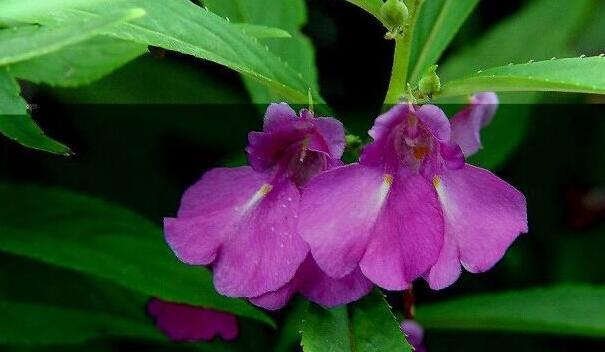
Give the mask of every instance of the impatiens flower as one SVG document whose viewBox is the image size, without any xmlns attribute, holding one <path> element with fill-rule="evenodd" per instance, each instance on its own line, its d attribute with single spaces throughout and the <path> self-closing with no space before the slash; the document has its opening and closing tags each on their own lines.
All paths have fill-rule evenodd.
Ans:
<svg viewBox="0 0 605 352">
<path fill-rule="evenodd" d="M 332 307 L 355 301 L 368 294 L 374 285 L 363 275 L 359 269 L 346 276 L 341 279 L 334 279 L 328 276 L 319 268 L 310 254 L 309 254 L 292 280 L 279 290 L 251 299 L 250 302 L 267 309 L 274 310 L 282 308 L 294 294 L 298 292 L 308 299 L 314 302 L 327 307 Z"/>
<path fill-rule="evenodd" d="M 344 130 L 341 123 L 331 118 L 316 118 L 310 111 L 302 110 L 299 117 L 287 104 L 273 104 L 268 108 L 265 118 L 263 132 L 250 132 L 247 150 L 251 167 L 211 169 L 183 195 L 177 219 L 165 218 L 165 234 L 168 243 L 181 260 L 192 265 L 213 265 L 215 288 L 224 295 L 251 298 L 259 305 L 272 309 L 281 307 L 294 292 L 299 291 L 326 304 L 347 303 L 347 298 L 365 294 L 370 283 L 360 274 L 340 281 L 325 277 L 308 257 L 309 248 L 297 231 L 301 190 L 310 179 L 322 171 L 341 165 L 340 159 L 345 146 Z M 354 291 L 340 291 L 343 286 Z"/>
<path fill-rule="evenodd" d="M 157 299 L 152 299 L 148 304 L 147 309 L 148 313 L 155 321 L 156 326 L 163 332 L 173 341 L 186 341 L 190 342 L 199 341 L 209 341 L 218 336 L 225 340 L 234 340 L 238 335 L 238 328 L 236 317 L 230 314 L 213 310 L 168 302 Z"/>
<path fill-rule="evenodd" d="M 476 153 L 481 147 L 480 130 L 491 122 L 498 108 L 499 100 L 496 94 L 491 92 L 477 94 L 471 98 L 471 103 L 463 110 L 451 119 L 452 137 L 452 141 L 459 145 L 466 157 Z"/>
<path fill-rule="evenodd" d="M 333 169 L 316 177 L 307 185 L 301 204 L 299 228 L 302 237 L 309 243 L 314 258 L 321 269 L 331 277 L 341 278 L 360 268 L 364 275 L 379 286 L 391 290 L 406 289 L 414 279 L 424 275 L 433 289 L 440 289 L 451 285 L 460 275 L 462 265 L 470 272 L 481 272 L 490 269 L 504 254 L 508 247 L 520 233 L 527 231 L 525 198 L 521 193 L 489 172 L 466 164 L 461 148 L 452 138 L 450 123 L 444 113 L 436 106 L 426 105 L 419 107 L 408 104 L 400 104 L 378 118 L 369 134 L 375 141 L 364 148 L 359 163 Z"/>
<path fill-rule="evenodd" d="M 412 320 L 404 320 L 401 325 L 402 330 L 406 336 L 407 340 L 413 347 L 415 352 L 427 352 L 427 350 L 423 343 L 424 335 L 424 329 L 416 322 Z"/>
</svg>

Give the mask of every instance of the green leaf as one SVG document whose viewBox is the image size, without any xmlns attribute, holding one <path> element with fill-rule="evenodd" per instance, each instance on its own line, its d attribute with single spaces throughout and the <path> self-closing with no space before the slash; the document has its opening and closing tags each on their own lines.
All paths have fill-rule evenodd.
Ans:
<svg viewBox="0 0 605 352">
<path fill-rule="evenodd" d="M 411 347 L 406 341 L 405 337 L 382 294 L 379 290 L 375 290 L 365 298 L 348 306 L 328 310 L 316 305 L 311 305 L 304 320 L 302 330 L 302 343 L 304 352 L 322 352 L 326 351 L 335 352 L 347 351 L 362 352 L 395 351 L 412 351 Z"/>
<path fill-rule="evenodd" d="M 9 138 L 14 140 L 23 145 L 32 148 L 58 154 L 67 155 L 71 154 L 70 149 L 62 144 L 44 135 L 43 131 L 40 129 L 28 114 L 27 109 L 27 105 L 19 93 L 20 88 L 15 80 L 8 73 L 6 69 L 0 68 L 0 133 Z"/>
<path fill-rule="evenodd" d="M 0 66 L 27 60 L 57 51 L 64 47 L 84 41 L 115 25 L 144 16 L 145 12 L 141 9 L 133 9 L 128 11 L 102 18 L 85 20 L 74 22 L 66 26 L 27 26 L 15 27 L 10 29 L 0 30 L 0 62 Z"/>
<path fill-rule="evenodd" d="M 42 344 L 46 345 L 55 344 L 82 343 L 94 338 L 111 336 L 118 337 L 133 337 L 158 340 L 164 339 L 160 333 L 150 324 L 125 319 L 107 314 L 89 312 L 82 310 L 29 303 L 0 301 L 0 343 L 7 344 Z"/>
<path fill-rule="evenodd" d="M 514 15 L 505 19 L 476 41 L 465 44 L 463 48 L 440 66 L 439 74 L 444 82 L 491 67 L 503 66 L 508 64 L 549 59 L 554 56 L 563 57 L 573 55 L 569 48 L 569 42 L 581 27 L 592 0 L 537 0 L 531 2 Z M 553 30 L 553 23 L 556 23 L 556 30 Z"/>
<path fill-rule="evenodd" d="M 457 299 L 447 302 L 418 307 L 417 318 L 422 325 L 429 329 L 452 330 L 491 331 L 502 331 L 524 333 L 543 333 L 563 335 L 576 335 L 600 337 L 605 337 L 605 287 L 581 286 L 562 286 L 558 287 L 532 289 L 521 291 L 482 295 Z"/>
<path fill-rule="evenodd" d="M 417 82 L 426 69 L 437 62 L 458 31 L 479 2 L 479 0 L 434 0 L 430 1 L 426 1 L 422 7 L 414 34 L 414 40 L 412 46 L 411 69 L 412 67 L 410 82 Z"/>
<path fill-rule="evenodd" d="M 0 250 L 38 260 L 43 262 L 97 276 L 144 294 L 174 302 L 185 303 L 230 312 L 234 314 L 273 324 L 268 316 L 243 301 L 224 297 L 214 291 L 210 272 L 202 267 L 192 267 L 179 262 L 165 243 L 161 231 L 153 224 L 127 210 L 102 201 L 63 191 L 30 186 L 12 185 L 0 185 L 0 198 L 13 200 L 0 210 L 0 223 L 4 224 L 0 241 Z"/>
<path fill-rule="evenodd" d="M 41 12 L 33 8 L 27 13 L 20 12 L 13 19 L 24 21 L 39 21 L 43 23 L 70 23 L 79 18 L 93 18 L 97 16 L 105 17 L 113 11 L 127 6 L 141 8 L 146 11 L 146 16 L 134 21 L 104 31 L 105 34 L 147 45 L 155 46 L 205 59 L 226 66 L 243 74 L 250 78 L 267 86 L 293 103 L 306 103 L 308 99 L 308 90 L 314 86 L 309 83 L 295 70 L 286 64 L 255 38 L 245 33 L 239 25 L 233 24 L 209 11 L 207 11 L 187 0 L 150 1 L 142 0 L 118 0 L 100 4 L 96 1 L 89 5 L 82 5 L 68 10 Z M 323 102 L 315 90 L 313 90 L 315 102 Z M 36 0 L 26 0 L 36 4 Z"/>
<path fill-rule="evenodd" d="M 37 83 L 44 83 L 52 86 L 71 87 L 86 85 L 98 80 L 143 54 L 147 51 L 147 46 L 104 36 L 98 36 L 84 42 L 66 47 L 59 51 L 9 66 L 10 73 L 17 78 Z"/>
<path fill-rule="evenodd" d="M 235 25 L 237 25 L 247 34 L 259 39 L 272 38 L 292 38 L 292 35 L 288 32 L 282 29 L 260 25 L 256 25 L 244 23 L 239 23 Z"/>
<path fill-rule="evenodd" d="M 495 91 L 499 92 L 512 91 L 543 91 L 605 94 L 605 57 L 593 57 L 589 58 L 575 58 L 551 60 L 524 64 L 504 66 L 481 71 L 461 79 L 446 83 L 438 96 L 461 96 L 486 91 Z"/>
<path fill-rule="evenodd" d="M 292 34 L 292 38 L 285 40 L 270 40 L 264 41 L 270 51 L 274 53 L 287 63 L 291 68 L 302 76 L 309 85 L 313 92 L 318 92 L 319 87 L 313 46 L 308 38 L 300 31 L 307 21 L 307 13 L 304 0 L 293 0 L 289 1 L 277 0 L 207 0 L 203 3 L 212 11 L 223 17 L 227 17 L 232 21 L 282 28 Z M 266 89 L 250 79 L 245 79 L 245 84 L 252 97 L 253 102 L 260 104 L 281 100 L 283 98 L 278 92 Z M 306 99 L 299 103 L 307 103 Z M 268 7 L 272 11 L 267 11 Z"/>
</svg>

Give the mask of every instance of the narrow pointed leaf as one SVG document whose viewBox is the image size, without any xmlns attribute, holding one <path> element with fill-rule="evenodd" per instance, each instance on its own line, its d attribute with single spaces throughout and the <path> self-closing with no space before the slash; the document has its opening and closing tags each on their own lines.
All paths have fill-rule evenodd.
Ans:
<svg viewBox="0 0 605 352">
<path fill-rule="evenodd" d="M 192 267 L 179 262 L 165 243 L 161 230 L 157 226 L 129 211 L 102 201 L 64 191 L 30 186 L 0 185 L 0 199 L 10 199 L 0 211 L 0 221 L 2 228 L 0 239 L 0 250 L 103 278 L 138 292 L 170 301 L 190 304 L 229 312 L 242 316 L 273 324 L 270 318 L 244 301 L 223 297 L 214 291 L 210 272 L 202 267 Z"/>
<path fill-rule="evenodd" d="M 0 133 L 9 138 L 25 146 L 57 154 L 68 155 L 71 153 L 70 149 L 64 145 L 46 136 L 43 132 L 28 114 L 26 101 L 20 95 L 20 89 L 17 83 L 8 73 L 6 69 L 0 68 Z"/>
<path fill-rule="evenodd" d="M 433 0 L 425 2 L 422 8 L 415 33 L 412 49 L 411 66 L 412 70 L 411 75 L 411 82 L 417 82 L 428 67 L 436 63 L 461 27 L 479 2 L 479 0 Z"/>
<path fill-rule="evenodd" d="M 562 286 L 561 287 L 541 288 L 460 298 L 447 302 L 418 307 L 417 318 L 426 328 L 444 330 L 495 331 L 501 331 L 521 333 L 542 333 L 562 335 L 578 335 L 600 337 L 605 337 L 605 286 Z"/>
<path fill-rule="evenodd" d="M 589 58 L 575 58 L 551 60 L 524 64 L 506 66 L 488 69 L 458 80 L 446 83 L 438 96 L 461 96 L 486 91 L 504 92 L 509 91 L 540 91 L 563 92 L 598 94 L 605 94 L 605 57 L 591 57 Z"/>
</svg>

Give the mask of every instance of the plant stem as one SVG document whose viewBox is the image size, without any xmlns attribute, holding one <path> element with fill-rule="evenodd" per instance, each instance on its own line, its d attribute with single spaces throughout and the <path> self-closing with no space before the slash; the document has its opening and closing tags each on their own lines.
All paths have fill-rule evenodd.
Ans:
<svg viewBox="0 0 605 352">
<path fill-rule="evenodd" d="M 409 67 L 411 52 L 411 47 L 414 31 L 418 16 L 424 0 L 410 0 L 408 6 L 410 13 L 410 20 L 404 31 L 403 37 L 395 38 L 395 48 L 392 71 L 389 85 L 384 104 L 388 105 L 399 103 L 401 97 L 405 94 L 407 87 L 407 82 Z"/>
</svg>

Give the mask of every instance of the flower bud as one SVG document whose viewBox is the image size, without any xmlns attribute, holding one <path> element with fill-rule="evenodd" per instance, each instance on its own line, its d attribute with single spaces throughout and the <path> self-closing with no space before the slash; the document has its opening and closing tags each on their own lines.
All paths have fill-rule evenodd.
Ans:
<svg viewBox="0 0 605 352">
<path fill-rule="evenodd" d="M 382 6 L 380 10 L 380 16 L 385 25 L 391 34 L 395 35 L 400 33 L 403 29 L 407 22 L 409 15 L 409 11 L 405 3 L 401 0 L 387 0 Z"/>
<path fill-rule="evenodd" d="M 431 97 L 434 93 L 438 93 L 441 89 L 441 84 L 440 79 L 436 72 L 438 67 L 437 65 L 433 65 L 428 68 L 424 75 L 422 77 L 419 83 L 419 90 L 422 95 Z"/>
</svg>

